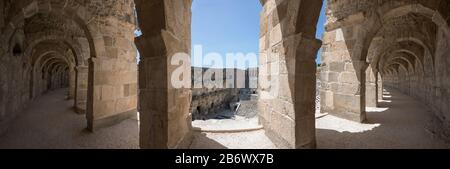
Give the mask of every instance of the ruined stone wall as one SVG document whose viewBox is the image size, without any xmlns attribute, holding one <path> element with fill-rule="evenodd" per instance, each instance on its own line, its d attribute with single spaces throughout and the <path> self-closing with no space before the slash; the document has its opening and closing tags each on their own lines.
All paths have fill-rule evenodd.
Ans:
<svg viewBox="0 0 450 169">
<path fill-rule="evenodd" d="M 192 82 L 193 86 L 192 93 L 192 100 L 191 107 L 190 111 L 192 115 L 194 120 L 203 119 L 207 119 L 208 115 L 213 115 L 218 113 L 226 109 L 230 109 L 230 103 L 239 101 L 240 95 L 241 93 L 249 91 L 256 91 L 256 88 L 252 88 L 251 83 L 254 83 L 255 87 L 257 87 L 258 69 L 256 68 L 250 68 L 245 70 L 239 69 L 224 69 L 202 68 L 198 68 L 194 67 L 192 70 Z M 204 72 L 211 71 L 218 73 L 218 72 L 222 73 L 223 79 L 219 79 L 215 78 L 214 81 L 216 83 L 222 84 L 221 88 L 208 88 L 204 86 L 201 88 L 196 88 L 197 86 L 202 84 L 208 81 L 209 75 Z M 239 78 L 240 74 L 244 76 Z M 237 84 L 242 83 L 244 84 Z"/>
<path fill-rule="evenodd" d="M 212 91 L 197 91 L 203 89 L 193 89 L 193 96 L 191 104 L 191 111 L 193 120 L 202 120 L 207 119 L 208 115 L 215 114 L 222 110 L 229 109 L 230 103 L 238 98 L 239 93 L 239 89 L 224 89 Z"/>
</svg>

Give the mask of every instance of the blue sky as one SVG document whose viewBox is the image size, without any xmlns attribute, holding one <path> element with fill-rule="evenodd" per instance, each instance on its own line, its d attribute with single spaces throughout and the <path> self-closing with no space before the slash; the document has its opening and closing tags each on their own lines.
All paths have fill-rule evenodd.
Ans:
<svg viewBox="0 0 450 169">
<path fill-rule="evenodd" d="M 203 64 L 203 58 L 195 56 L 194 45 L 201 45 L 202 47 L 203 56 L 212 52 L 220 54 L 225 63 L 225 55 L 228 53 L 244 53 L 242 54 L 253 53 L 258 54 L 259 50 L 260 14 L 262 7 L 259 0 L 194 0 L 192 7 L 192 52 L 193 58 L 192 62 L 193 66 L 201 66 L 210 67 L 210 65 Z M 318 26 L 317 38 L 320 40 L 323 32 L 323 27 L 325 20 L 324 11 L 323 9 Z M 258 64 L 256 59 L 250 61 L 249 67 L 256 67 Z M 233 64 L 226 64 L 225 67 L 235 67 Z"/>
</svg>

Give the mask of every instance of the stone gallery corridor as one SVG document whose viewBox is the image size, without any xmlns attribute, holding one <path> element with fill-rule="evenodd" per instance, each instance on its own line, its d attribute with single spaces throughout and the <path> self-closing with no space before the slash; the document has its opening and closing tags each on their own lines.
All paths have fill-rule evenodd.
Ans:
<svg viewBox="0 0 450 169">
<path fill-rule="evenodd" d="M 72 107 L 74 102 L 65 99 L 67 89 L 57 89 L 46 94 L 32 103 L 22 113 L 2 136 L 0 139 L 0 149 L 20 149 L 24 148 L 31 149 L 39 148 L 50 149 L 65 149 L 72 148 L 76 149 L 85 148 L 105 148 L 112 149 L 117 148 L 126 149 L 139 148 L 138 141 L 138 127 L 137 118 L 133 117 L 111 127 L 100 129 L 93 134 L 85 129 L 86 123 L 85 116 L 74 113 Z"/>
<path fill-rule="evenodd" d="M 183 149 L 214 149 L 233 148 L 264 149 L 393 148 L 450 148 L 450 66 L 450 4 L 448 0 L 320 0 L 261 0 L 259 40 L 259 68 L 241 71 L 248 79 L 253 75 L 259 84 L 256 89 L 239 88 L 235 76 L 240 70 L 215 69 L 209 81 L 233 84 L 233 88 L 194 88 L 198 73 L 188 57 L 192 54 L 191 20 L 193 0 L 0 0 L 0 149 L 43 148 Z M 206 129 L 198 127 L 207 114 L 224 108 L 253 110 L 251 118 L 240 121 L 219 121 Z M 323 5 L 326 5 L 324 31 L 322 39 L 316 39 L 318 21 Z M 216 78 L 220 72 L 233 72 L 232 78 Z M 200 85 L 208 80 L 200 68 Z M 321 56 L 320 63 L 315 62 L 319 52 Z M 248 100 L 241 100 L 243 95 L 248 93 Z"/>
</svg>

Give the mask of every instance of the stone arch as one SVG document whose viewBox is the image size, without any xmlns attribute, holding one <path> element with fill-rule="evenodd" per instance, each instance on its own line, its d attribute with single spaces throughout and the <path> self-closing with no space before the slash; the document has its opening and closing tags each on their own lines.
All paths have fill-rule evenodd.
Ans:
<svg viewBox="0 0 450 169">
<path fill-rule="evenodd" d="M 399 39 L 395 42 L 392 44 L 387 45 L 386 44 L 387 48 L 376 49 L 384 52 L 374 58 L 378 59 L 374 62 L 379 65 L 380 65 L 384 64 L 386 56 L 393 54 L 399 53 L 403 53 L 411 56 L 418 61 L 422 71 L 426 68 L 424 63 L 425 51 L 420 51 L 420 48 L 425 46 L 419 45 L 424 43 L 416 38 L 414 41 L 408 41 L 415 38 L 409 38 L 405 39 Z M 415 66 L 414 62 L 411 58 L 409 59 L 413 66 Z M 426 47 L 422 49 L 426 50 Z M 407 43 L 407 45 L 404 44 Z"/>
<path fill-rule="evenodd" d="M 83 31 L 85 35 L 89 42 L 89 46 L 91 50 L 90 57 L 97 58 L 96 48 L 101 51 L 103 51 L 100 46 L 93 44 L 102 44 L 103 38 L 98 31 L 99 29 L 93 24 L 89 24 L 94 17 L 87 8 L 75 2 L 63 4 L 57 4 L 61 1 L 54 1 L 36 0 L 24 5 L 20 11 L 13 17 L 7 25 L 4 32 L 5 32 L 2 39 L 6 40 L 11 38 L 17 27 L 22 24 L 22 20 L 29 18 L 37 14 L 51 14 L 56 15 L 63 16 L 68 19 L 72 19 Z"/>
<path fill-rule="evenodd" d="M 84 104 L 82 105 L 77 103 L 84 103 L 86 98 L 82 97 L 88 92 L 84 88 L 85 86 L 81 84 L 82 78 L 87 70 L 77 69 L 79 68 L 87 66 L 86 59 L 85 52 L 81 49 L 83 48 L 79 42 L 75 40 L 71 37 L 66 35 L 62 36 L 54 33 L 46 34 L 48 33 L 37 33 L 30 37 L 28 46 L 25 52 L 27 55 L 31 56 L 29 59 L 31 63 L 34 63 L 33 67 L 36 68 L 37 63 L 45 56 L 50 54 L 54 54 L 62 56 L 69 57 L 68 60 L 73 60 L 74 63 L 70 62 L 71 68 L 74 73 L 70 74 L 70 78 L 75 79 L 71 81 L 69 98 L 74 98 L 74 106 L 77 113 L 82 114 L 86 109 Z M 54 42 L 63 47 L 56 47 L 50 50 L 46 51 L 36 51 L 42 53 L 33 53 L 35 47 L 37 47 L 48 42 Z M 65 53 L 64 49 L 69 49 L 70 53 Z M 34 75 L 36 70 L 32 72 Z M 32 87 L 35 84 L 31 84 Z"/>
<path fill-rule="evenodd" d="M 397 73 L 398 73 L 399 68 L 401 67 L 404 71 L 408 72 L 407 66 L 406 68 L 404 64 L 405 63 L 393 62 L 388 65 L 387 66 L 388 70 L 389 68 L 393 68 L 394 72 Z M 396 66 L 398 67 L 393 67 Z"/>
<path fill-rule="evenodd" d="M 424 40 L 413 37 L 408 37 L 404 38 L 401 38 L 397 39 L 397 42 L 401 43 L 402 42 L 408 42 L 412 44 L 414 44 L 414 43 L 420 46 L 426 51 L 423 52 L 429 52 L 432 57 L 434 56 L 434 53 L 432 49 L 433 49 L 430 45 L 426 45 L 424 42 Z M 424 65 L 425 55 L 418 59 L 421 61 L 422 65 Z M 416 53 L 417 57 L 422 56 L 417 54 Z M 421 54 L 424 55 L 426 54 Z"/>
<path fill-rule="evenodd" d="M 332 5 L 329 9 L 328 18 L 329 23 L 326 27 L 327 33 L 323 39 L 329 43 L 325 47 L 325 57 L 331 58 L 323 61 L 327 63 L 322 66 L 326 69 L 323 73 L 323 80 L 330 84 L 337 83 L 344 85 L 346 89 L 352 89 L 347 92 L 342 92 L 342 90 L 324 89 L 321 93 L 322 98 L 328 99 L 327 103 L 322 105 L 321 110 L 325 112 L 336 112 L 335 114 L 348 119 L 365 121 L 365 97 L 361 94 L 366 93 L 366 74 L 368 66 L 373 66 L 383 72 L 385 71 L 376 60 L 374 65 L 369 57 L 371 47 L 379 38 L 391 40 L 393 44 L 398 43 L 403 43 L 403 39 L 413 41 L 422 41 L 419 45 L 423 46 L 425 52 L 419 53 L 412 51 L 422 62 L 423 67 L 427 66 L 423 61 L 430 58 L 427 53 L 434 53 L 432 37 L 428 39 L 427 33 L 422 33 L 419 37 L 416 32 L 426 31 L 430 30 L 421 27 L 420 31 L 408 30 L 411 27 L 406 27 L 407 31 L 402 31 L 392 37 L 378 37 L 380 31 L 384 30 L 385 26 L 395 17 L 407 14 L 411 14 L 415 16 L 419 16 L 428 23 L 434 23 L 438 27 L 448 33 L 449 28 L 446 21 L 445 12 L 430 9 L 439 7 L 431 5 L 434 3 L 405 1 L 365 1 L 360 4 L 350 4 L 349 8 L 340 9 L 346 2 L 328 1 Z M 372 52 L 377 56 L 391 55 L 392 51 L 403 49 L 401 48 L 393 48 L 391 52 Z M 346 103 L 342 101 L 338 102 L 336 98 L 342 99 L 339 96 L 350 98 Z M 331 52 L 339 52 L 339 56 L 335 54 L 331 54 Z M 349 105 L 348 102 L 357 103 Z M 328 78 L 333 74 L 333 79 Z M 355 69 L 347 69 L 352 66 Z M 386 46 L 382 48 L 388 48 L 391 46 Z M 347 51 L 342 52 L 346 47 Z M 352 113 L 358 116 L 353 117 Z M 338 77 L 334 76 L 338 73 Z M 346 78 L 342 78 L 344 74 Z"/>
<path fill-rule="evenodd" d="M 393 54 L 397 54 L 401 55 L 396 57 L 398 57 L 405 60 L 406 61 L 408 61 L 414 70 L 414 72 L 423 72 L 425 68 L 425 67 L 415 54 L 407 50 L 398 50 L 393 52 L 395 53 Z M 415 64 L 418 63 L 418 65 Z"/>
<path fill-rule="evenodd" d="M 66 58 L 62 56 L 64 55 L 50 55 L 53 54 L 57 54 L 59 53 L 54 53 L 50 52 L 50 53 L 45 54 L 47 55 L 42 55 L 42 58 L 46 58 L 44 60 L 40 59 L 40 61 L 38 65 L 37 66 L 38 69 L 40 69 L 44 67 L 49 62 L 56 59 L 57 60 L 62 60 L 66 62 L 68 64 L 70 63 L 65 59 Z"/>
<path fill-rule="evenodd" d="M 13 56 L 18 56 L 22 54 L 22 49 L 20 45 L 19 44 L 15 44 L 13 48 L 12 47 L 12 52 Z"/>
<path fill-rule="evenodd" d="M 67 64 L 67 62 L 59 57 L 50 57 L 52 58 L 48 58 L 45 62 L 44 60 L 42 67 L 41 65 L 41 69 L 42 69 L 48 72 L 51 72 L 52 67 L 58 64 Z"/>
<path fill-rule="evenodd" d="M 401 58 L 396 58 L 394 59 L 395 58 L 391 59 L 391 62 L 394 63 L 400 64 L 404 69 L 405 67 L 405 71 L 409 74 L 410 73 L 412 68 L 411 67 L 408 61 L 405 60 Z"/>
<path fill-rule="evenodd" d="M 381 67 L 383 67 L 383 64 L 387 64 L 391 61 L 395 59 L 400 59 L 405 61 L 409 64 L 406 65 L 409 67 L 409 65 L 412 66 L 413 69 L 416 70 L 415 63 L 415 57 L 410 54 L 409 52 L 407 53 L 403 52 L 400 50 L 395 50 L 389 53 L 386 53 L 382 59 L 383 59 L 383 62 L 379 63 L 381 64 Z M 398 55 L 395 55 L 396 54 Z"/>
<path fill-rule="evenodd" d="M 390 19 L 398 16 L 402 16 L 411 13 L 420 15 L 425 17 L 429 19 L 439 27 L 443 29 L 446 35 L 446 36 L 450 38 L 450 28 L 445 20 L 442 16 L 439 11 L 433 10 L 419 3 L 413 4 L 409 4 L 398 7 L 392 8 L 390 3 L 386 3 L 385 5 L 379 8 L 380 10 L 374 13 L 371 13 L 371 17 L 364 22 L 362 27 L 359 33 L 360 35 L 356 44 L 361 44 L 360 49 L 354 52 L 354 56 L 361 56 L 361 60 L 366 60 L 367 55 L 370 45 L 372 41 L 376 35 L 381 29 L 383 25 L 383 23 Z"/>
<path fill-rule="evenodd" d="M 424 66 L 425 54 L 427 52 L 431 54 L 434 52 L 430 43 L 425 44 L 428 40 L 423 33 L 415 31 L 407 31 L 407 33 L 394 34 L 393 36 L 388 39 L 384 38 L 376 37 L 371 44 L 370 48 L 371 54 L 369 52 L 366 60 L 375 64 L 379 64 L 383 56 L 387 53 L 395 52 L 395 50 L 399 50 L 403 52 L 409 53 L 416 57 L 420 62 L 421 65 Z M 388 43 L 378 44 L 379 40 L 388 40 Z M 382 46 L 378 48 L 374 46 Z M 402 29 L 398 31 L 403 31 Z"/>
<path fill-rule="evenodd" d="M 141 56 L 139 67 L 140 95 L 140 148 L 182 148 L 191 136 L 191 128 L 188 116 L 191 93 L 189 89 L 174 89 L 168 86 L 170 81 L 156 82 L 161 75 L 170 75 L 173 67 L 167 64 L 172 54 L 176 52 L 190 53 L 190 33 L 186 33 L 190 25 L 190 13 L 192 0 L 175 1 L 155 0 L 150 2 L 145 0 L 135 0 L 137 16 L 142 35 L 135 40 L 136 45 L 140 52 Z M 278 139 L 277 145 L 289 148 L 315 148 L 314 106 L 315 90 L 316 54 L 321 45 L 320 41 L 315 39 L 316 27 L 323 1 L 311 0 L 296 1 L 288 0 L 260 0 L 265 7 L 263 13 L 268 16 L 262 16 L 261 31 L 273 30 L 277 40 L 268 44 L 278 44 L 279 53 L 291 59 L 288 66 L 289 74 L 296 75 L 295 78 L 285 79 L 284 84 L 294 84 L 291 91 L 287 92 L 292 101 L 298 100 L 287 105 L 290 109 L 290 118 L 296 120 L 282 119 L 282 123 L 290 124 L 287 132 L 278 132 L 280 127 L 269 122 L 264 124 L 265 128 L 270 130 L 272 140 Z M 154 101 L 150 98 L 160 98 L 159 105 L 147 103 Z M 168 105 L 181 105 L 177 108 L 168 108 Z M 178 98 L 174 98 L 172 93 L 178 93 Z M 301 83 L 308 84 L 297 88 Z"/>
<path fill-rule="evenodd" d="M 34 36 L 37 38 L 31 38 L 30 42 L 24 52 L 26 56 L 31 56 L 32 54 L 32 50 L 33 50 L 35 46 L 39 45 L 39 44 L 51 41 L 55 41 L 63 44 L 69 48 L 73 54 L 75 63 L 73 63 L 77 66 L 82 66 L 87 64 L 83 62 L 85 57 L 82 52 L 80 44 L 72 39 L 68 37 L 64 37 L 56 35 L 52 35 L 46 36 L 42 35 L 44 36 Z"/>
<path fill-rule="evenodd" d="M 95 90 L 106 90 L 103 88 L 112 87 L 104 83 L 112 83 L 110 78 L 103 78 L 104 76 L 121 76 L 116 74 L 118 72 L 122 74 L 124 78 L 116 79 L 120 82 L 114 84 L 114 88 L 121 88 L 129 90 L 135 89 L 137 85 L 135 73 L 138 71 L 132 70 L 135 66 L 123 58 L 133 55 L 134 46 L 128 43 L 132 37 L 129 33 L 122 30 L 131 30 L 133 26 L 133 18 L 123 18 L 114 15 L 115 9 L 106 11 L 102 11 L 104 6 L 99 9 L 93 6 L 98 5 L 97 2 L 89 1 L 60 1 L 34 0 L 20 3 L 21 6 L 16 9 L 15 13 L 5 26 L 1 39 L 9 39 L 13 31 L 22 24 L 24 20 L 32 17 L 38 14 L 48 14 L 52 16 L 61 16 L 74 22 L 76 26 L 80 29 L 87 42 L 86 44 L 80 41 L 82 48 L 80 45 L 81 50 L 77 49 L 72 50 L 75 52 L 80 51 L 84 52 L 83 47 L 89 48 L 89 53 L 84 57 L 88 58 L 87 69 L 85 65 L 77 66 L 77 72 L 82 72 L 82 78 L 87 79 L 86 86 L 84 80 L 82 85 L 87 87 L 87 96 L 82 95 L 83 99 L 87 98 L 87 106 L 86 117 L 89 131 L 94 131 L 94 121 L 99 122 L 98 127 L 106 126 L 120 120 L 113 120 L 115 117 L 121 120 L 132 116 L 136 108 L 133 102 L 137 102 L 135 91 L 125 94 L 118 92 L 114 93 L 116 99 L 122 103 L 118 106 L 114 106 L 114 111 L 109 107 L 103 106 L 107 103 L 112 101 L 107 99 L 100 100 L 93 95 L 101 93 Z M 111 58 L 117 59 L 130 66 L 130 70 L 125 70 L 127 66 L 121 67 L 120 71 L 111 70 Z M 109 24 L 110 19 L 124 19 L 117 22 L 111 21 L 112 24 L 120 23 L 115 27 L 109 27 L 98 19 L 105 19 Z M 107 45 L 121 49 L 107 49 Z M 65 42 L 69 44 L 76 40 L 73 39 Z M 111 18 L 100 18 L 105 16 L 111 14 Z M 109 30 L 120 32 L 116 35 L 107 33 L 116 33 Z M 123 7 L 126 9 L 131 9 L 132 5 Z M 108 1 L 114 5 L 116 1 Z M 93 77 L 99 75 L 101 78 Z M 126 1 L 131 3 L 133 1 Z M 37 39 L 42 37 L 35 37 Z M 75 56 L 81 56 L 80 54 Z"/>
<path fill-rule="evenodd" d="M 10 41 L 9 42 L 8 41 L 9 47 L 8 51 L 15 57 L 20 56 L 23 54 L 24 44 L 24 34 L 22 30 L 15 30 L 13 34 Z"/>
<path fill-rule="evenodd" d="M 60 57 L 51 57 L 49 58 L 42 63 L 44 64 L 40 66 L 42 71 L 46 76 L 47 74 L 47 90 L 55 88 L 57 83 L 54 82 L 56 82 L 56 78 L 58 78 L 58 73 L 56 68 L 57 68 L 61 65 L 67 64 L 67 62 L 63 59 Z"/>
<path fill-rule="evenodd" d="M 91 14 L 88 9 L 81 5 L 76 2 L 60 4 L 57 4 L 64 1 L 51 1 L 37 0 L 24 5 L 22 9 L 14 16 L 5 29 L 5 33 L 3 39 L 10 39 L 12 32 L 16 29 L 17 25 L 20 25 L 22 20 L 29 18 L 37 14 L 42 13 L 64 16 L 65 18 L 72 19 L 83 31 L 89 43 L 90 54 L 89 59 L 90 62 L 93 62 L 96 57 L 105 55 L 105 50 L 104 46 L 103 37 L 98 31 L 99 31 L 95 24 L 89 24 L 92 19 L 95 16 Z M 93 107 L 93 103 L 92 99 L 94 94 L 93 90 L 94 82 L 93 83 L 94 77 L 94 71 L 89 71 L 88 78 L 88 100 L 90 99 L 92 101 L 88 101 L 88 109 Z M 94 69 L 94 63 L 89 63 L 89 69 Z"/>
<path fill-rule="evenodd" d="M 384 21 L 388 19 L 393 17 L 405 15 L 409 13 L 413 13 L 421 15 L 426 17 L 433 21 L 438 27 L 443 28 L 444 32 L 446 33 L 447 37 L 450 37 L 450 28 L 446 20 L 441 14 L 442 13 L 438 10 L 434 10 L 419 3 L 415 3 L 417 4 L 410 4 L 391 9 L 385 13 L 382 19 Z"/>
<path fill-rule="evenodd" d="M 47 69 L 48 63 L 50 63 L 54 60 L 61 60 L 67 63 L 67 60 L 64 59 L 60 53 L 56 52 L 44 52 L 44 53 L 40 55 L 39 59 L 33 64 L 32 71 L 30 87 L 31 93 L 32 93 L 30 97 L 34 97 L 36 94 L 36 92 L 40 92 L 40 91 L 39 87 L 41 83 L 37 75 L 46 76 Z"/>
<path fill-rule="evenodd" d="M 408 68 L 412 68 L 411 69 L 414 73 L 416 70 L 415 61 L 412 57 L 411 59 L 411 55 L 406 54 L 406 55 L 404 54 L 402 55 L 394 55 L 394 56 L 389 58 L 389 61 L 393 61 L 399 59 L 397 60 L 402 60 L 408 63 Z"/>
</svg>

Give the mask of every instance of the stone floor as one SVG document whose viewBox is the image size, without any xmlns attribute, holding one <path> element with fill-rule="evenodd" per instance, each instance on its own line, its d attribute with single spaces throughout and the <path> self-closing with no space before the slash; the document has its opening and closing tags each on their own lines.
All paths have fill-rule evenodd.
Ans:
<svg viewBox="0 0 450 169">
<path fill-rule="evenodd" d="M 259 130 L 255 131 L 248 132 L 228 133 L 196 133 L 193 141 L 190 147 L 192 149 L 276 149 L 276 147 L 269 139 L 265 134 L 265 130 Z"/>
<path fill-rule="evenodd" d="M 102 148 L 131 149 L 138 148 L 138 118 L 127 120 L 112 127 L 101 129 L 93 134 L 85 131 L 86 121 L 84 115 L 77 115 L 71 108 L 74 100 L 64 100 L 65 90 L 57 90 L 48 93 L 31 104 L 28 109 L 17 118 L 7 132 L 0 136 L 0 149 L 9 148 L 54 148 L 67 149 Z M 331 115 L 318 116 L 317 123 L 317 140 L 318 148 L 356 148 L 360 149 L 373 148 L 450 148 L 449 143 L 435 136 L 426 129 L 432 116 L 425 106 L 411 98 L 392 90 L 390 94 L 386 93 L 386 99 L 382 104 L 382 108 L 371 108 L 368 117 L 369 123 L 361 124 L 338 118 Z M 251 149 L 272 149 L 277 147 L 265 136 L 264 130 L 256 130 L 247 132 L 227 133 L 197 132 L 190 148 L 197 149 L 211 148 L 216 149 L 240 149 L 244 148 Z M 232 122 L 215 122 L 222 124 L 236 125 Z M 252 120 L 244 122 L 249 122 L 256 124 Z"/>
<path fill-rule="evenodd" d="M 135 149 L 139 147 L 138 140 L 138 124 L 136 119 L 127 120 L 117 125 L 108 128 L 100 129 L 93 134 L 84 130 L 86 126 L 86 119 L 84 115 L 77 115 L 71 108 L 73 104 L 73 100 L 64 100 L 66 89 L 60 89 L 51 92 L 35 100 L 13 123 L 6 133 L 0 136 L 0 149 L 32 148 L 33 149 L 101 149 L 105 148 L 126 149 Z"/>
<path fill-rule="evenodd" d="M 450 142 L 434 135 L 427 129 L 432 119 L 432 115 L 422 103 L 415 100 L 408 96 L 394 90 L 385 91 L 385 100 L 381 102 L 380 108 L 368 108 L 368 124 L 362 124 L 338 118 L 334 116 L 330 115 L 319 118 L 316 125 L 317 141 L 318 148 L 357 149 L 378 149 L 382 148 L 393 149 L 405 149 L 409 148 L 416 149 L 427 149 L 450 148 Z"/>
<path fill-rule="evenodd" d="M 262 127 L 259 123 L 259 121 L 258 117 L 248 118 L 246 118 L 242 116 L 236 116 L 232 119 L 218 119 L 200 120 L 196 120 L 192 122 L 192 125 L 195 131 L 217 131 L 232 132 L 245 131 L 262 129 Z"/>
<path fill-rule="evenodd" d="M 190 148 L 195 149 L 275 149 L 276 147 L 265 134 L 263 127 L 259 124 L 258 117 L 247 118 L 242 116 L 236 116 L 232 119 L 223 119 L 219 120 L 215 119 L 205 120 L 206 121 L 201 120 L 193 121 L 192 125 L 193 125 L 195 133 L 195 138 L 191 144 Z"/>
</svg>

